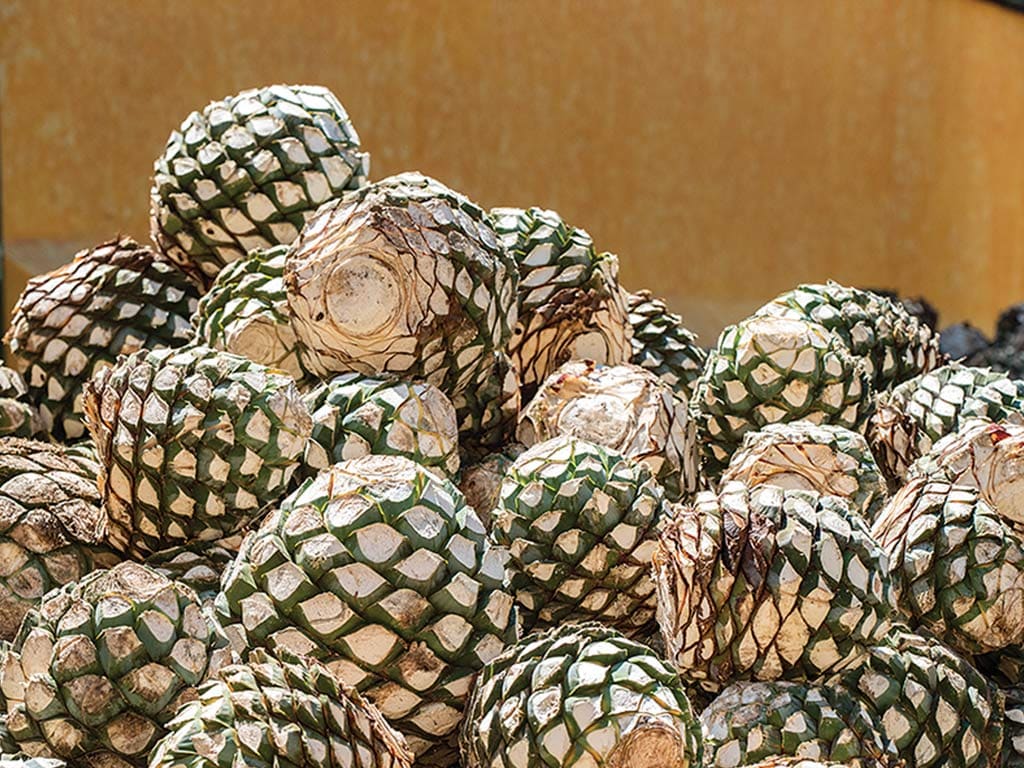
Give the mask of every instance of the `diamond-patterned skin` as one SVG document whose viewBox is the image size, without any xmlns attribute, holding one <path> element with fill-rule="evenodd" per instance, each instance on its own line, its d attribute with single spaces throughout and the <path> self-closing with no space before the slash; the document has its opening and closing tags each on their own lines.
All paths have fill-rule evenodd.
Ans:
<svg viewBox="0 0 1024 768">
<path fill-rule="evenodd" d="M 337 464 L 306 483 L 282 502 L 244 543 L 240 555 L 225 576 L 222 594 L 217 597 L 217 613 L 237 647 L 284 649 L 323 660 L 341 680 L 361 691 L 407 739 L 418 760 L 440 761 L 451 753 L 475 673 L 516 638 L 517 628 L 512 598 L 502 587 L 506 558 L 500 549 L 488 546 L 483 526 L 452 483 L 400 456 L 370 456 Z"/>
<path fill-rule="evenodd" d="M 773 682 L 741 682 L 726 688 L 700 715 L 705 750 L 704 765 L 710 768 L 732 768 L 749 765 L 774 757 L 789 756 L 863 768 L 881 768 L 895 761 L 895 747 L 884 735 L 884 729 L 874 714 L 843 688 L 777 681 Z"/>
<path fill-rule="evenodd" d="M 713 691 L 739 680 L 817 680 L 821 675 L 855 666 L 868 648 L 886 636 L 896 615 L 896 595 L 890 584 L 884 553 L 870 537 L 866 523 L 839 497 L 763 485 L 750 490 L 737 481 L 724 486 L 719 495 L 701 492 L 694 503 L 681 509 L 661 531 L 653 563 L 658 592 L 658 619 L 669 657 L 685 679 Z"/>
<path fill-rule="evenodd" d="M 920 477 L 906 483 L 880 514 L 871 533 L 887 553 L 892 580 L 901 590 L 900 605 L 905 614 L 951 646 L 965 653 L 986 653 L 1024 642 L 1024 527 L 1006 518 L 974 488 L 951 484 L 945 480 Z"/>
<path fill-rule="evenodd" d="M 860 431 L 871 412 L 870 380 L 860 361 L 850 354 L 839 338 L 824 327 L 810 321 L 762 316 L 749 318 L 723 332 L 716 347 L 710 354 L 690 406 L 695 415 L 699 442 L 704 454 L 706 471 L 712 479 L 722 472 L 748 432 L 756 431 L 770 424 L 806 420 L 818 424 L 833 424 Z"/>
<path fill-rule="evenodd" d="M 764 484 L 790 489 L 808 490 L 842 497 L 850 503 L 852 510 L 870 522 L 887 500 L 886 484 L 864 437 L 858 433 L 836 425 L 817 425 L 807 422 L 769 425 L 759 431 L 746 434 L 741 449 L 736 451 L 721 479 L 723 485 L 731 481 L 739 481 L 751 488 Z"/>
<path fill-rule="evenodd" d="M 825 686 L 842 686 L 855 695 L 883 726 L 885 736 L 895 744 L 900 759 L 917 768 L 998 768 L 1003 740 L 1003 695 L 964 659 L 929 636 L 917 635 L 903 629 L 898 629 L 867 654 L 864 664 L 825 681 Z"/>
<path fill-rule="evenodd" d="M 253 249 L 293 243 L 304 224 L 321 204 L 366 184 L 370 155 L 361 151 L 358 136 L 343 106 L 327 88 L 309 85 L 276 85 L 242 92 L 194 111 L 170 137 L 162 155 L 155 162 L 151 197 L 151 236 L 159 248 L 207 287 L 226 264 L 242 258 Z"/>
<path fill-rule="evenodd" d="M 874 388 L 882 391 L 913 377 L 934 369 L 941 361 L 938 336 L 924 323 L 909 314 L 901 304 L 874 293 L 829 282 L 825 284 L 802 285 L 781 295 L 760 309 L 756 314 L 810 320 L 827 328 L 838 335 L 853 354 L 864 361 Z"/>
<path fill-rule="evenodd" d="M 204 615 L 194 591 L 137 563 L 123 562 L 111 569 L 92 572 L 78 582 L 47 594 L 38 609 L 28 614 L 3 662 L 0 683 L 8 714 L 8 730 L 26 754 L 38 757 L 59 757 L 84 766 L 145 766 L 151 748 L 162 736 L 179 703 L 194 697 L 196 686 L 232 657 L 225 638 L 213 622 Z"/>
<path fill-rule="evenodd" d="M 630 766 L 653 768 L 696 768 L 702 764 L 700 729 L 677 673 L 648 648 L 597 623 L 556 627 L 524 638 L 484 668 L 477 680 L 460 737 L 463 768 L 533 768 L 540 765 L 555 768 L 623 768 Z"/>
<path fill-rule="evenodd" d="M 296 337 L 287 304 L 283 276 L 287 246 L 276 246 L 268 249 L 258 249 L 225 267 L 217 276 L 210 288 L 200 301 L 194 321 L 197 340 L 213 348 L 233 353 L 270 367 L 283 370 L 298 381 L 306 375 L 298 360 Z"/>
<path fill-rule="evenodd" d="M 86 385 L 86 411 L 101 463 L 99 486 L 109 518 L 109 540 L 114 547 L 133 556 L 142 556 L 192 540 L 213 541 L 236 531 L 284 493 L 299 463 L 312 427 L 311 417 L 291 378 L 242 357 L 200 346 L 138 353 L 105 370 Z"/>
<path fill-rule="evenodd" d="M 119 356 L 145 349 L 183 346 L 191 340 L 193 331 L 190 320 L 197 306 L 198 288 L 169 260 L 125 237 L 77 253 L 71 262 L 51 272 L 31 279 L 17 302 L 5 337 L 14 369 L 23 375 L 28 386 L 28 401 L 39 409 L 42 424 L 55 438 L 71 440 L 84 436 L 82 387 L 98 370 L 114 364 Z"/>
<path fill-rule="evenodd" d="M 651 372 L 634 365 L 605 366 L 590 360 L 567 362 L 545 380 L 538 392 L 521 413 L 516 438 L 528 447 L 563 434 L 605 446 L 629 458 L 646 464 L 663 487 L 669 499 L 675 501 L 696 490 L 699 478 L 695 432 L 684 402 L 675 396 L 669 386 Z"/>
<path fill-rule="evenodd" d="M 389 374 L 431 382 L 453 399 L 490 376 L 494 352 L 504 349 L 516 319 L 515 296 L 517 277 L 514 261 L 504 251 L 485 212 L 467 198 L 435 180 L 417 173 L 405 173 L 376 183 L 322 207 L 305 228 L 285 262 L 285 285 L 304 367 L 319 376 L 352 370 L 369 375 Z"/>
<path fill-rule="evenodd" d="M 689 402 L 708 356 L 708 352 L 698 345 L 697 336 L 686 328 L 681 317 L 670 311 L 665 303 L 645 289 L 634 293 L 626 293 L 628 317 L 632 330 L 632 355 L 629 361 L 653 372 L 674 390 L 679 398 Z"/>
<path fill-rule="evenodd" d="M 889 480 L 891 487 L 897 487 L 905 481 L 908 468 L 918 458 L 931 450 L 935 442 L 959 429 L 962 422 L 973 417 L 1024 423 L 1024 381 L 1013 380 L 998 372 L 952 363 L 904 383 L 890 392 L 879 396 L 877 408 L 870 422 L 867 435 L 880 467 Z"/>
<path fill-rule="evenodd" d="M 321 664 L 291 656 L 279 660 L 261 650 L 252 651 L 246 664 L 226 666 L 217 672 L 217 678 L 201 687 L 196 700 L 185 704 L 168 726 L 169 733 L 157 745 L 148 768 L 231 768 L 242 765 L 251 768 L 411 768 L 413 757 L 401 735 L 390 726 L 373 705 L 363 699 L 358 692 L 339 683 Z"/>
<path fill-rule="evenodd" d="M 372 454 L 404 456 L 423 466 L 431 468 L 450 478 L 459 468 L 458 437 L 455 410 L 450 400 L 435 386 L 422 382 L 409 382 L 370 377 L 346 372 L 320 385 L 303 397 L 313 419 L 312 435 L 306 446 L 303 463 L 298 476 L 301 480 L 311 477 L 335 463 Z"/>
<path fill-rule="evenodd" d="M 628 362 L 632 353 L 630 342 L 631 329 L 624 296 L 618 282 L 618 258 L 610 253 L 597 253 L 589 234 L 585 230 L 568 226 L 556 212 L 534 207 L 529 209 L 497 208 L 491 211 L 497 232 L 518 268 L 518 320 L 509 344 L 509 353 L 519 372 L 524 401 L 530 399 L 538 387 L 561 365 L 571 360 L 586 358 L 612 366 Z"/>
<path fill-rule="evenodd" d="M 471 462 L 501 448 L 514 439 L 514 433 L 521 406 L 518 373 L 509 357 L 503 351 L 492 354 L 492 364 L 482 381 L 453 398 L 457 416 L 459 433 L 459 450 L 463 461 Z"/>
<path fill-rule="evenodd" d="M 51 590 L 79 579 L 94 570 L 113 566 L 121 559 L 104 544 L 106 517 L 101 508 L 96 481 L 97 465 L 86 465 L 59 445 L 15 438 L 0 439 L 0 639 L 9 640 L 14 637 L 23 617 Z"/>
<path fill-rule="evenodd" d="M 510 580 L 526 630 L 594 619 L 631 636 L 645 638 L 655 626 L 655 591 L 650 572 L 655 533 L 662 518 L 669 514 L 661 489 L 646 466 L 606 448 L 569 436 L 561 436 L 537 445 L 518 457 L 504 477 L 492 515 L 491 536 L 498 544 L 508 548 Z"/>
</svg>

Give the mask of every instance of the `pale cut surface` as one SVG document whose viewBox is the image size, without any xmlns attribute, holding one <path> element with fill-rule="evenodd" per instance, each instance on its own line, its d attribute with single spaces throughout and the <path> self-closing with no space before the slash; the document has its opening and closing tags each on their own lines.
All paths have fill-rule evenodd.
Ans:
<svg viewBox="0 0 1024 768">
<path fill-rule="evenodd" d="M 653 374 L 635 365 L 604 366 L 589 359 L 565 364 L 546 379 L 534 398 L 521 413 L 516 438 L 528 447 L 560 435 L 568 435 L 612 449 L 625 456 L 647 465 L 666 491 L 670 499 L 676 500 L 696 489 L 698 478 L 695 433 L 684 402 L 675 397 L 671 389 Z"/>
<path fill-rule="evenodd" d="M 391 374 L 410 379 L 424 379 L 453 399 L 484 381 L 489 374 L 494 353 L 504 348 L 516 319 L 515 291 L 518 278 L 514 264 L 500 244 L 485 213 L 469 199 L 433 179 L 415 172 L 391 177 L 322 207 L 306 226 L 285 262 L 285 287 L 303 364 L 316 375 L 353 371 L 369 375 Z"/>
<path fill-rule="evenodd" d="M 818 425 L 808 422 L 767 425 L 763 430 L 747 434 L 741 448 L 736 452 L 721 479 L 722 486 L 731 481 L 741 481 L 751 488 L 765 484 L 787 489 L 816 491 L 822 494 L 839 496 L 848 500 L 855 511 L 870 522 L 888 498 L 885 482 L 863 436 L 845 428 L 832 425 Z"/>
</svg>

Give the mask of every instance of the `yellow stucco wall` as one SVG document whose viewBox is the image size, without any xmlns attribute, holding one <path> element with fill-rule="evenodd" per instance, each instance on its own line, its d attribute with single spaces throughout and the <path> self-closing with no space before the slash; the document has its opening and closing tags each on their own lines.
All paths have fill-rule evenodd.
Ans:
<svg viewBox="0 0 1024 768">
<path fill-rule="evenodd" d="M 149 171 L 170 130 L 192 109 L 242 88 L 279 81 L 322 83 L 345 102 L 372 157 L 373 178 L 416 167 L 462 190 L 485 206 L 544 204 L 590 230 L 600 247 L 620 253 L 624 282 L 664 294 L 705 337 L 797 281 L 826 279 L 925 293 L 951 322 L 965 317 L 988 327 L 999 308 L 1024 295 L 1024 16 L 978 0 L 779 0 L 755 3 L 712 0 L 439 2 L 327 2 L 63 1 L 5 0 L 0 4 L 3 200 L 12 285 L 80 245 L 120 232 L 146 237 Z"/>
</svg>

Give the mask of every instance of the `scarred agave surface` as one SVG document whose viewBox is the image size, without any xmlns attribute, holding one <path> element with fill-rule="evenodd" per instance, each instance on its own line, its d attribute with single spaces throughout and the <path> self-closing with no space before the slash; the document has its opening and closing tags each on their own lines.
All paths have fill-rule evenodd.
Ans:
<svg viewBox="0 0 1024 768">
<path fill-rule="evenodd" d="M 524 638 L 486 666 L 478 677 L 459 739 L 464 768 L 532 768 L 543 765 L 560 768 L 696 768 L 701 765 L 702 748 L 699 728 L 677 673 L 647 647 L 626 638 L 611 629 L 594 623 L 556 627 Z"/>
<path fill-rule="evenodd" d="M 868 647 L 886 636 L 895 618 L 897 594 L 890 584 L 886 555 L 870 536 L 865 522 L 839 497 L 762 485 L 750 490 L 740 482 L 730 482 L 717 495 L 707 491 L 674 515 L 662 529 L 654 556 L 654 575 L 658 591 L 658 620 L 668 655 L 685 679 L 713 691 L 739 680 L 809 680 L 856 665 Z"/>
<path fill-rule="evenodd" d="M 632 350 L 631 362 L 655 373 L 683 400 L 689 401 L 709 353 L 697 344 L 697 336 L 685 327 L 682 319 L 678 314 L 671 312 L 663 301 L 653 296 L 650 291 L 642 290 L 635 293 L 627 293 L 628 318 L 633 330 L 631 342 Z"/>
<path fill-rule="evenodd" d="M 194 320 L 197 339 L 211 347 L 239 355 L 272 368 L 281 369 L 299 381 L 306 375 L 299 362 L 296 337 L 288 309 L 283 280 L 286 246 L 277 246 L 272 248 L 255 250 L 224 268 L 200 301 Z"/>
<path fill-rule="evenodd" d="M 863 436 L 846 428 L 833 425 L 818 425 L 807 422 L 794 422 L 787 424 L 772 424 L 759 431 L 747 434 L 741 447 L 734 455 L 721 480 L 723 485 L 730 481 L 740 481 L 751 487 L 766 484 L 788 489 L 799 489 L 839 496 L 848 500 L 853 510 L 870 522 L 887 499 L 886 484 Z"/>
<path fill-rule="evenodd" d="M 700 717 L 704 739 L 705 765 L 711 768 L 734 768 L 781 756 L 797 757 L 863 768 L 882 768 L 895 762 L 895 747 L 884 734 L 884 728 L 874 712 L 868 709 L 852 694 L 841 687 L 778 682 L 738 682 L 725 690 L 702 712 Z"/>
<path fill-rule="evenodd" d="M 808 320 L 756 315 L 724 330 L 714 350 L 710 354 L 690 406 L 695 415 L 699 444 L 704 454 L 706 471 L 714 478 L 722 472 L 747 433 L 761 429 L 770 424 L 803 420 L 818 424 L 833 424 L 860 432 L 872 410 L 870 378 L 859 359 L 852 354 L 838 337 L 823 326 Z"/>
<path fill-rule="evenodd" d="M 531 446 L 559 435 L 569 435 L 610 448 L 649 467 L 672 501 L 696 489 L 698 472 L 694 433 L 684 402 L 675 397 L 670 387 L 649 371 L 633 365 L 605 366 L 589 360 L 566 363 L 549 377 L 520 416 L 517 437 L 524 445 Z"/>
<path fill-rule="evenodd" d="M 124 236 L 77 253 L 69 264 L 29 280 L 14 309 L 5 339 L 10 350 L 12 367 L 24 376 L 28 387 L 28 401 L 38 408 L 43 427 L 59 439 L 75 439 L 85 435 L 83 395 L 83 384 L 101 369 L 112 365 L 122 356 L 141 350 L 183 346 L 192 340 L 191 318 L 197 306 L 199 290 L 172 261 Z"/>
<path fill-rule="evenodd" d="M 488 543 L 481 523 L 452 483 L 405 458 L 396 456 L 368 456 L 336 464 L 302 485 L 266 518 L 258 530 L 245 539 L 241 552 L 224 577 L 222 593 L 216 598 L 217 613 L 237 647 L 283 649 L 322 660 L 340 679 L 364 694 L 407 739 L 418 760 L 440 761 L 454 753 L 456 735 L 475 674 L 518 636 L 512 596 L 503 589 L 506 556 Z"/>
<path fill-rule="evenodd" d="M 245 765 L 251 768 L 410 768 L 414 759 L 402 736 L 388 724 L 377 709 L 354 690 L 337 681 L 323 665 L 284 653 L 279 659 L 261 650 L 251 652 L 246 663 L 220 668 L 215 679 L 200 688 L 194 700 L 184 705 L 168 725 L 169 734 L 158 744 L 149 762 L 149 768 L 214 768 Z"/>
<path fill-rule="evenodd" d="M 359 138 L 343 106 L 329 89 L 312 85 L 275 85 L 242 91 L 191 113 L 169 138 L 163 154 L 155 161 L 151 194 L 151 236 L 159 248 L 207 286 L 227 263 L 243 258 L 253 249 L 292 243 L 305 222 L 322 203 L 365 184 L 370 155 L 360 150 Z"/>
<path fill-rule="evenodd" d="M 455 409 L 451 402 L 437 387 L 425 382 L 410 382 L 345 373 L 321 384 L 303 397 L 313 418 L 312 435 L 306 446 L 300 477 L 305 479 L 337 462 L 372 454 L 404 456 L 426 467 L 434 468 L 445 476 L 452 477 L 459 468 L 458 439 Z"/>
<path fill-rule="evenodd" d="M 998 768 L 1004 736 L 1002 693 L 965 659 L 928 635 L 918 635 L 898 627 L 889 635 L 872 648 L 860 665 L 825 681 L 825 686 L 841 686 L 855 695 L 883 726 L 885 736 L 895 744 L 900 760 L 918 768 Z"/>
<path fill-rule="evenodd" d="M 889 392 L 879 396 L 876 412 L 872 416 L 867 433 L 869 441 L 881 468 L 894 488 L 905 482 L 908 469 L 916 459 L 931 451 L 934 444 L 944 437 L 957 431 L 963 422 L 975 418 L 1024 423 L 1024 381 L 1013 380 L 1001 373 L 952 363 L 907 381 Z"/>
<path fill-rule="evenodd" d="M 887 553 L 892 580 L 901 587 L 901 607 L 908 616 L 953 647 L 967 653 L 987 653 L 1024 641 L 1024 526 L 1001 513 L 1004 506 L 1020 516 L 1020 504 L 994 506 L 974 487 L 953 484 L 941 478 L 918 477 L 908 482 L 891 500 L 872 526 L 872 535 Z"/>
<path fill-rule="evenodd" d="M 494 353 L 504 348 L 516 319 L 515 292 L 518 277 L 515 266 L 498 239 L 485 212 L 460 193 L 431 178 L 415 173 L 405 173 L 376 183 L 320 208 L 304 229 L 285 262 L 285 285 L 304 366 L 317 375 L 353 371 L 369 375 L 388 374 L 431 382 L 453 399 L 483 381 L 489 373 Z"/>
<path fill-rule="evenodd" d="M 13 638 L 25 614 L 53 589 L 75 581 L 96 569 L 111 567 L 122 559 L 105 544 L 107 524 L 96 482 L 98 466 L 59 445 L 15 438 L 0 439 L 0 639 L 9 640 Z"/>
<path fill-rule="evenodd" d="M 79 581 L 47 594 L 36 611 L 29 612 L 3 661 L 0 684 L 7 710 L 9 732 L 26 754 L 39 757 L 59 757 L 87 767 L 145 766 L 151 749 L 162 736 L 178 705 L 195 697 L 197 686 L 232 658 L 226 639 L 212 620 L 205 615 L 193 590 L 135 562 L 123 562 L 111 569 L 92 572 Z"/>
<path fill-rule="evenodd" d="M 492 516 L 491 537 L 510 552 L 509 579 L 526 628 L 553 626 L 596 619 L 633 637 L 647 637 L 653 628 L 656 598 L 650 571 L 657 527 L 669 513 L 662 490 L 647 467 L 610 449 L 565 434 L 537 445 L 518 457 L 504 477 Z"/>
<path fill-rule="evenodd" d="M 509 353 L 520 375 L 524 399 L 529 399 L 540 385 L 561 365 L 571 360 L 587 358 L 611 365 L 628 362 L 632 353 L 630 338 L 632 333 L 623 292 L 618 283 L 618 259 L 614 254 L 597 252 L 587 231 L 566 224 L 556 212 L 535 207 L 529 209 L 496 208 L 491 213 L 497 232 L 518 269 L 518 320 L 509 344 Z"/>
<path fill-rule="evenodd" d="M 97 446 L 101 468 L 99 485 L 109 517 L 110 544 L 124 552 L 142 556 L 194 539 L 213 541 L 238 530 L 284 493 L 305 449 L 312 427 L 311 417 L 291 377 L 236 355 L 199 345 L 181 350 L 160 350 L 126 357 L 86 385 L 86 405 L 89 427 Z"/>
</svg>

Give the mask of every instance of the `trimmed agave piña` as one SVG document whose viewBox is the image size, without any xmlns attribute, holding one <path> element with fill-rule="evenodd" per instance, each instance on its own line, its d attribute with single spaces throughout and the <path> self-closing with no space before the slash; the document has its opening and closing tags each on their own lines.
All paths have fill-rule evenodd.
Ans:
<svg viewBox="0 0 1024 768">
<path fill-rule="evenodd" d="M 546 379 L 534 398 L 521 413 L 517 433 L 518 440 L 528 447 L 563 434 L 601 445 L 648 466 L 671 500 L 677 500 L 696 489 L 698 478 L 695 436 L 684 402 L 675 397 L 671 389 L 654 374 L 634 365 L 605 366 L 589 360 L 566 363 Z"/>
<path fill-rule="evenodd" d="M 420 173 L 405 173 L 376 183 L 321 208 L 304 229 L 285 262 L 285 286 L 304 366 L 319 376 L 352 370 L 369 375 L 388 374 L 429 381 L 453 399 L 484 381 L 491 373 L 493 354 L 506 346 L 516 317 L 514 296 L 517 282 L 515 264 L 498 241 L 487 214 L 465 196 Z"/>
<path fill-rule="evenodd" d="M 749 765 L 774 757 L 797 757 L 863 768 L 884 768 L 895 760 L 895 746 L 886 738 L 880 720 L 857 699 L 843 688 L 777 681 L 773 682 L 743 682 L 732 685 L 717 696 L 700 715 L 705 751 L 704 765 L 710 768 L 735 768 Z"/>
<path fill-rule="evenodd" d="M 871 419 L 867 434 L 877 461 L 894 488 L 905 482 L 907 471 L 914 461 L 931 450 L 935 442 L 959 429 L 961 423 L 971 418 L 985 418 L 995 421 L 1006 420 L 1015 423 L 1024 423 L 1024 381 L 1011 380 L 1006 375 L 981 368 L 974 368 L 953 363 L 903 383 L 890 392 L 879 396 L 877 408 Z"/>
<path fill-rule="evenodd" d="M 898 628 L 868 653 L 861 665 L 825 681 L 826 685 L 844 687 L 858 698 L 882 725 L 886 737 L 896 745 L 899 758 L 915 768 L 998 768 L 1003 740 L 1003 695 L 968 662 L 933 638 Z"/>
<path fill-rule="evenodd" d="M 404 456 L 449 477 L 454 476 L 459 467 L 458 438 L 455 410 L 451 402 L 437 387 L 425 382 L 410 382 L 365 376 L 357 373 L 345 373 L 321 384 L 303 397 L 312 415 L 313 425 L 311 437 L 306 446 L 300 478 L 310 477 L 337 462 L 372 454 Z"/>
<path fill-rule="evenodd" d="M 245 257 L 233 262 L 221 270 L 205 295 L 200 300 L 194 320 L 197 340 L 211 347 L 239 355 L 272 368 L 281 369 L 300 382 L 305 375 L 298 358 L 296 337 L 288 309 L 283 279 L 283 272 L 288 246 L 276 246 L 271 248 L 254 250 Z"/>
<path fill-rule="evenodd" d="M 671 518 L 661 531 L 653 559 L 658 595 L 658 618 L 667 653 L 684 678 L 713 692 L 737 680 L 809 680 L 856 665 L 867 648 L 886 636 L 894 620 L 896 595 L 891 587 L 885 554 L 870 536 L 865 522 L 839 497 L 763 485 L 752 489 L 732 481 L 717 494 L 705 492 Z"/>
<path fill-rule="evenodd" d="M 178 705 L 194 697 L 199 684 L 232 658 L 226 639 L 212 620 L 204 615 L 194 591 L 134 562 L 123 562 L 108 570 L 94 571 L 79 581 L 49 593 L 37 609 L 28 614 L 3 661 L 0 684 L 7 711 L 9 732 L 26 754 L 37 757 L 59 757 L 83 766 L 145 766 L 151 749 L 162 736 Z"/>
<path fill-rule="evenodd" d="M 696 768 L 701 765 L 702 749 L 699 728 L 677 673 L 647 647 L 626 638 L 608 627 L 592 623 L 557 627 L 525 638 L 487 665 L 477 679 L 459 739 L 464 768 L 531 768 L 542 765 L 560 768 Z"/>
<path fill-rule="evenodd" d="M 928 326 L 909 314 L 902 305 L 876 293 L 840 285 L 831 281 L 825 284 L 807 284 L 785 293 L 757 311 L 757 315 L 811 320 L 837 334 L 853 354 L 864 361 L 874 388 L 880 391 L 935 368 L 940 360 L 938 337 Z"/>
<path fill-rule="evenodd" d="M 106 521 L 96 483 L 98 466 L 73 456 L 63 446 L 17 438 L 0 439 L 0 638 L 7 640 L 13 638 L 25 614 L 53 589 L 77 580 L 96 569 L 114 566 L 120 558 L 105 545 Z"/>
<path fill-rule="evenodd" d="M 97 446 L 101 465 L 99 485 L 109 519 L 109 540 L 116 549 L 140 557 L 191 540 L 213 541 L 238 530 L 284 493 L 301 457 L 312 428 L 310 415 L 291 377 L 236 355 L 199 346 L 139 353 L 102 372 L 86 386 L 86 405 L 89 427 Z"/>
<path fill-rule="evenodd" d="M 217 612 L 236 646 L 281 649 L 321 659 L 343 681 L 362 692 L 407 739 L 418 759 L 440 761 L 451 754 L 475 673 L 516 638 L 517 627 L 512 597 L 502 589 L 506 557 L 488 544 L 483 526 L 453 484 L 402 456 L 369 456 L 336 464 L 302 486 L 282 502 L 246 540 L 240 554 L 225 575 L 222 592 L 217 599 Z"/>
<path fill-rule="evenodd" d="M 587 358 L 612 366 L 627 362 L 633 352 L 630 345 L 631 329 L 623 293 L 618 282 L 618 258 L 611 253 L 597 253 L 586 230 L 568 226 L 556 212 L 534 207 L 528 209 L 496 208 L 491 213 L 498 234 L 519 269 L 518 321 L 509 344 L 509 353 L 519 372 L 524 399 L 528 400 L 542 383 L 561 365 L 571 360 Z"/>
<path fill-rule="evenodd" d="M 157 745 L 147 768 L 227 768 L 244 765 L 250 768 L 411 768 L 413 757 L 402 737 L 361 694 L 337 681 L 323 665 L 285 654 L 280 660 L 259 649 L 250 654 L 247 663 L 223 667 L 212 681 L 199 688 L 196 699 L 182 706 L 167 727 L 170 732 Z"/>
<path fill-rule="evenodd" d="M 808 320 L 755 316 L 725 330 L 710 354 L 690 405 L 695 416 L 699 443 L 704 453 L 706 471 L 713 479 L 722 472 L 747 433 L 761 429 L 770 424 L 804 420 L 819 424 L 832 424 L 860 431 L 871 412 L 870 379 L 859 360 L 851 354 L 839 338 L 824 327 Z"/>
<path fill-rule="evenodd" d="M 169 138 L 163 153 L 155 162 L 151 198 L 151 235 L 158 248 L 208 286 L 226 264 L 244 257 L 250 250 L 291 243 L 314 211 L 324 202 L 365 185 L 370 156 L 361 150 L 358 136 L 343 106 L 327 88 L 309 85 L 276 85 L 243 91 L 193 112 Z"/>
<path fill-rule="evenodd" d="M 518 457 L 504 477 L 492 516 L 491 537 L 510 552 L 509 575 L 526 629 L 596 619 L 630 636 L 645 637 L 654 629 L 655 593 L 649 570 L 657 525 L 668 514 L 662 491 L 647 467 L 610 449 L 565 435 L 538 444 Z"/>
<path fill-rule="evenodd" d="M 983 498 L 1004 517 L 1015 525 L 1024 526 L 1024 423 L 994 422 L 984 419 L 967 419 L 962 422 L 958 430 L 937 441 L 929 452 L 915 462 L 907 473 L 908 480 L 920 477 L 948 480 L 951 484 L 976 488 Z"/>
<path fill-rule="evenodd" d="M 490 529 L 492 521 L 491 515 L 499 499 L 500 487 L 505 475 L 520 455 L 527 449 L 519 443 L 510 443 L 501 450 L 487 455 L 479 461 L 461 469 L 457 483 L 467 502 L 476 512 L 486 527 Z"/>
<path fill-rule="evenodd" d="M 856 432 L 834 425 L 817 425 L 807 422 L 768 425 L 760 431 L 747 434 L 740 449 L 735 453 L 721 479 L 723 485 L 731 481 L 740 481 L 752 488 L 764 484 L 787 489 L 802 489 L 842 497 L 850 503 L 852 509 L 868 521 L 872 520 L 887 498 L 886 485 L 864 437 Z"/>
<path fill-rule="evenodd" d="M 83 384 L 101 369 L 113 365 L 119 356 L 145 349 L 183 346 L 192 340 L 191 318 L 197 306 L 198 289 L 174 263 L 129 238 L 122 237 L 77 253 L 71 262 L 51 272 L 30 279 L 15 308 L 5 337 L 14 369 L 25 376 L 29 402 L 38 407 L 43 427 L 59 439 L 74 439 L 84 435 Z"/>
<path fill-rule="evenodd" d="M 632 350 L 631 362 L 653 372 L 668 385 L 682 400 L 687 401 L 691 398 L 709 353 L 697 344 L 697 336 L 685 327 L 680 316 L 670 311 L 663 301 L 654 297 L 647 289 L 633 293 L 626 293 L 628 317 L 632 330 L 631 346 Z"/>
<path fill-rule="evenodd" d="M 887 553 L 891 579 L 900 587 L 900 606 L 908 616 L 954 648 L 967 653 L 986 653 L 1024 642 L 1024 528 L 987 501 L 977 488 L 950 484 L 947 480 L 919 477 L 905 484 L 876 519 L 871 534 Z M 1022 514 L 1021 504 L 1011 505 L 1015 518 Z"/>
</svg>

